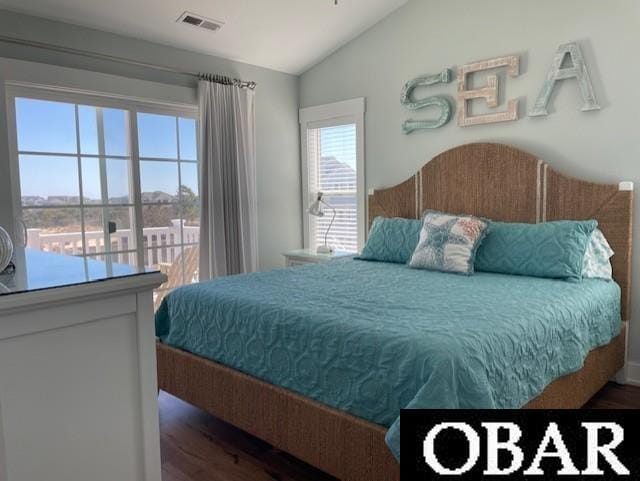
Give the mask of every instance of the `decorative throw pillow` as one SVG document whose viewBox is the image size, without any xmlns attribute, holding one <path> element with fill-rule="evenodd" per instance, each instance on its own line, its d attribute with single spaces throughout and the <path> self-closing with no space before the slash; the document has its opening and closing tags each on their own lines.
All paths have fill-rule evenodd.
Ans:
<svg viewBox="0 0 640 481">
<path fill-rule="evenodd" d="M 555 221 L 536 224 L 491 222 L 485 239 L 478 250 L 475 265 L 476 271 L 481 271 L 549 278 L 581 279 L 583 259 L 592 233 L 597 226 L 595 219 L 587 221 Z"/>
<path fill-rule="evenodd" d="M 596 228 L 591 235 L 589 243 L 583 259 L 582 270 L 582 278 L 596 278 L 608 280 L 612 280 L 612 268 L 610 260 L 614 253 L 601 230 Z"/>
<path fill-rule="evenodd" d="M 418 245 L 415 250 L 409 263 L 410 267 L 465 274 L 469 275 L 473 273 L 475 253 L 486 232 L 488 222 L 472 216 L 460 216 L 431 211 L 426 211 L 424 217 Z"/>
<path fill-rule="evenodd" d="M 407 263 L 409 260 L 418 242 L 422 221 L 415 219 L 393 218 L 376 217 L 373 222 L 366 244 L 361 253 L 356 259 L 380 261 L 398 263 Z"/>
</svg>

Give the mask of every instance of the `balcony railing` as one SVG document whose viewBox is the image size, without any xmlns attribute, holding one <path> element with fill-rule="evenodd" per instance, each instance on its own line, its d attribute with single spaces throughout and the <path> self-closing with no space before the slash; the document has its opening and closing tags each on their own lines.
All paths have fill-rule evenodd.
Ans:
<svg viewBox="0 0 640 481">
<path fill-rule="evenodd" d="M 172 225 L 165 227 L 151 227 L 143 229 L 143 247 L 145 266 L 154 266 L 164 263 L 172 264 L 181 254 L 181 220 L 172 220 Z M 110 235 L 111 244 L 109 249 L 105 249 L 103 231 L 85 231 L 86 255 L 98 260 L 104 260 L 109 251 L 115 253 L 110 255 L 113 262 L 125 264 L 135 264 L 134 252 L 121 252 L 123 251 L 136 251 L 135 234 L 131 229 L 122 229 Z M 37 250 L 52 252 L 68 255 L 83 255 L 83 237 L 81 232 L 58 232 L 54 233 L 39 229 L 27 229 L 27 246 Z M 182 225 L 184 244 L 197 244 L 199 240 L 199 226 Z"/>
</svg>

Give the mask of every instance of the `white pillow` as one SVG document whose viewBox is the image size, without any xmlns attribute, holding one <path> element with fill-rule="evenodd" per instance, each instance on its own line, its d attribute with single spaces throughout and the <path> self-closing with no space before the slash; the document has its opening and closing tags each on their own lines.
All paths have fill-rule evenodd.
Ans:
<svg viewBox="0 0 640 481">
<path fill-rule="evenodd" d="M 583 259 L 582 274 L 582 278 L 596 278 L 608 280 L 612 280 L 612 267 L 609 259 L 615 254 L 611 248 L 604 235 L 599 229 L 595 229 L 592 234 Z"/>
</svg>

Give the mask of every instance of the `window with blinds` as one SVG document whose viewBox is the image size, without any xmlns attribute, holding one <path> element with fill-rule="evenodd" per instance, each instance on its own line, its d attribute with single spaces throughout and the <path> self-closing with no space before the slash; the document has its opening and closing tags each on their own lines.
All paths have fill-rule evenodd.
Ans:
<svg viewBox="0 0 640 481">
<path fill-rule="evenodd" d="M 315 199 L 320 191 L 324 194 L 323 200 L 335 210 L 335 219 L 329 229 L 333 216 L 333 209 L 325 207 L 325 217 L 310 217 L 309 222 L 309 246 L 313 249 L 325 243 L 325 234 L 328 244 L 338 251 L 356 252 L 358 248 L 357 173 L 357 129 L 354 123 L 307 129 L 307 153 L 308 191 L 311 199 Z"/>
</svg>

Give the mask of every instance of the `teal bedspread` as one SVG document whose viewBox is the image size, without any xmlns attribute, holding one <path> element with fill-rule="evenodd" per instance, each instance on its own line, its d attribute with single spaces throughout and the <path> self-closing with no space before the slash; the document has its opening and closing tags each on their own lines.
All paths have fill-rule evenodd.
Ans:
<svg viewBox="0 0 640 481">
<path fill-rule="evenodd" d="M 218 362 L 389 428 L 386 442 L 399 459 L 399 412 L 403 408 L 519 408 L 543 391 L 546 385 L 560 376 L 580 369 L 589 350 L 607 343 L 620 332 L 620 290 L 616 283 L 593 279 L 575 282 L 485 273 L 468 276 L 411 269 L 404 265 L 345 259 L 319 264 L 223 278 L 179 288 L 166 297 L 156 315 L 156 331 L 162 342 Z"/>
</svg>

